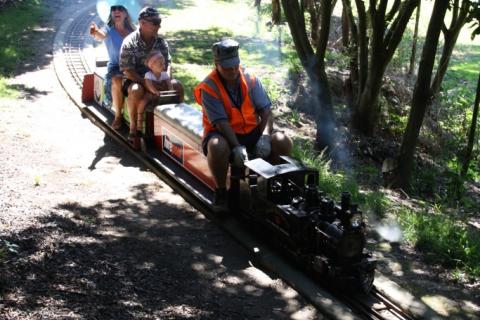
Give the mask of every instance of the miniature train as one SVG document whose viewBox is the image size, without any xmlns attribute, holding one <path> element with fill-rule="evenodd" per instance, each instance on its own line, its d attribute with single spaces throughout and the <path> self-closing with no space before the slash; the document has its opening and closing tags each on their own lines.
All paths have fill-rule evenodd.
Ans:
<svg viewBox="0 0 480 320">
<path fill-rule="evenodd" d="M 228 177 L 230 213 L 248 221 L 250 226 L 254 226 L 285 253 L 292 257 L 300 266 L 314 277 L 327 285 L 331 284 L 336 288 L 367 292 L 372 288 L 376 263 L 366 248 L 365 224 L 362 213 L 356 206 L 350 203 L 350 195 L 346 193 L 342 194 L 341 202 L 338 206 L 319 189 L 319 172 L 290 157 L 282 157 L 283 163 L 273 165 L 259 158 L 246 162 L 246 168 L 230 168 Z M 201 147 L 202 133 L 202 112 L 185 103 L 176 103 L 170 94 L 164 99 L 160 99 L 159 104 L 148 107 L 145 116 L 144 135 L 147 142 L 143 152 L 152 157 L 182 184 L 186 185 L 208 205 L 212 204 L 214 182 Z M 96 72 L 85 76 L 82 94 L 83 101 L 108 114 L 106 122 L 113 117 L 113 109 L 104 103 L 104 71 L 100 67 Z"/>
</svg>

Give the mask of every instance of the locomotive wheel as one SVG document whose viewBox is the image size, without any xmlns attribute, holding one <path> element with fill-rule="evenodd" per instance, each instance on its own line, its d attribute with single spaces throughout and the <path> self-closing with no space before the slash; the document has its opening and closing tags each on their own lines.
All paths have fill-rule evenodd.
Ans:
<svg viewBox="0 0 480 320">
<path fill-rule="evenodd" d="M 358 271 L 358 273 L 355 277 L 356 283 L 357 288 L 362 292 L 364 293 L 368 293 L 372 289 L 374 280 L 374 270 L 360 270 L 362 271 Z"/>
</svg>

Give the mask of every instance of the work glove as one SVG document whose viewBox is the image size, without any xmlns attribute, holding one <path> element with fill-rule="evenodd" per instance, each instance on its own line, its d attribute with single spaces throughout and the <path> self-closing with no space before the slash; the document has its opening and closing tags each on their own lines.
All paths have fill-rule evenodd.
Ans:
<svg viewBox="0 0 480 320">
<path fill-rule="evenodd" d="M 270 155 L 271 151 L 271 139 L 270 135 L 262 135 L 257 142 L 255 148 L 255 155 L 261 158 L 266 158 Z"/>
<path fill-rule="evenodd" d="M 241 167 L 244 165 L 244 162 L 248 161 L 248 156 L 247 151 L 245 146 L 241 145 L 234 147 L 232 151 L 233 153 L 233 160 L 232 162 L 234 166 Z"/>
</svg>

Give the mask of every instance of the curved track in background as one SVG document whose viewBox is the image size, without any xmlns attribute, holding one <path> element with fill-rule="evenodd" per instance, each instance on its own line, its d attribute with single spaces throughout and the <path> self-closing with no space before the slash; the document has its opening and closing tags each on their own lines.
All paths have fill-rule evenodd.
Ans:
<svg viewBox="0 0 480 320">
<path fill-rule="evenodd" d="M 117 142 L 130 150 L 134 156 L 156 174 L 195 207 L 225 230 L 251 252 L 252 260 L 258 264 L 272 271 L 313 303 L 323 313 L 329 318 L 342 319 L 394 319 L 439 318 L 427 306 L 417 304 L 413 306 L 420 310 L 419 313 L 401 311 L 411 309 L 412 306 L 403 306 L 384 295 L 377 288 L 373 289 L 371 294 L 354 297 L 344 297 L 338 298 L 321 288 L 302 273 L 292 268 L 291 265 L 243 230 L 234 219 L 227 217 L 217 218 L 199 195 L 182 186 L 156 161 L 147 155 L 133 150 L 126 141 L 124 136 L 113 130 L 106 124 L 106 120 L 93 107 L 83 104 L 81 100 L 81 89 L 84 76 L 93 72 L 95 61 L 93 42 L 88 34 L 88 28 L 91 21 L 98 20 L 94 5 L 89 5 L 67 20 L 58 31 L 54 43 L 54 64 L 58 79 L 67 93 L 79 108 L 84 116 L 88 118 Z"/>
</svg>

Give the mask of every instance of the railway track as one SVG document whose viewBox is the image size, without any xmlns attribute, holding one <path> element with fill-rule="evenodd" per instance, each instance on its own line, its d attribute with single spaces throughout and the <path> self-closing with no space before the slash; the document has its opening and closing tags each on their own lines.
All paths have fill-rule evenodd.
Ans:
<svg viewBox="0 0 480 320">
<path fill-rule="evenodd" d="M 85 43 L 88 37 L 88 27 L 91 21 L 96 18 L 93 5 L 75 14 L 59 31 L 54 43 L 55 67 L 60 82 L 71 98 L 77 105 L 84 115 L 103 130 L 118 143 L 131 150 L 133 155 L 200 211 L 213 220 L 220 223 L 221 227 L 226 230 L 251 251 L 254 261 L 271 270 L 301 293 L 330 318 L 390 320 L 396 319 L 403 320 L 422 318 L 423 317 L 406 311 L 394 301 L 375 288 L 367 295 L 343 296 L 325 292 L 310 280 L 294 271 L 282 270 L 282 259 L 260 244 L 251 236 L 235 226 L 236 222 L 231 218 L 223 218 L 219 220 L 206 204 L 201 194 L 183 185 L 169 173 L 169 168 L 146 154 L 135 152 L 126 141 L 125 135 L 111 129 L 106 123 L 106 117 L 93 106 L 86 106 L 81 101 L 81 89 L 84 75 L 92 73 L 92 67 L 85 58 Z M 336 304 L 342 304 L 347 307 L 339 308 Z M 325 299 L 330 300 L 325 304 Z"/>
</svg>

